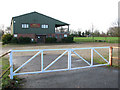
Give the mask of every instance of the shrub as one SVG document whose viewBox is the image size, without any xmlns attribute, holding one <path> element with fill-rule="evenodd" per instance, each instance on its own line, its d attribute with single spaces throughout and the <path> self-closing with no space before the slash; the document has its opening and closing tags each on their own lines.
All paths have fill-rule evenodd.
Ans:
<svg viewBox="0 0 120 90">
<path fill-rule="evenodd" d="M 18 39 L 15 37 L 14 36 L 11 40 L 11 43 L 18 43 Z"/>
<path fill-rule="evenodd" d="M 18 43 L 24 44 L 25 43 L 31 43 L 31 38 L 27 37 L 19 37 L 18 39 Z"/>
<path fill-rule="evenodd" d="M 57 39 L 53 37 L 50 37 L 46 38 L 45 42 L 48 43 L 56 43 L 57 41 Z"/>
<path fill-rule="evenodd" d="M 13 36 L 10 34 L 5 34 L 2 36 L 2 40 L 3 44 L 7 44 L 10 43 Z"/>
<path fill-rule="evenodd" d="M 73 37 L 69 36 L 68 37 L 64 37 L 61 41 L 63 43 L 72 43 L 73 41 Z"/>
</svg>

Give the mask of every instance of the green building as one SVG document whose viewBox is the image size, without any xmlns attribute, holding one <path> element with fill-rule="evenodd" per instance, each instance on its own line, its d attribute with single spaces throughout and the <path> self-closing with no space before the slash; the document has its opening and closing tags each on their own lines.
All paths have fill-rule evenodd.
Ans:
<svg viewBox="0 0 120 90">
<path fill-rule="evenodd" d="M 34 40 L 38 42 L 45 42 L 45 38 L 49 37 L 53 37 L 57 38 L 58 42 L 59 40 L 60 42 L 61 38 L 66 37 L 69 35 L 69 24 L 66 23 L 53 18 L 39 13 L 37 12 L 33 12 L 25 14 L 18 16 L 12 17 L 11 24 L 11 32 L 14 36 L 15 37 L 19 38 L 20 37 L 30 37 L 32 41 Z M 67 27 L 65 28 L 62 27 Z"/>
</svg>

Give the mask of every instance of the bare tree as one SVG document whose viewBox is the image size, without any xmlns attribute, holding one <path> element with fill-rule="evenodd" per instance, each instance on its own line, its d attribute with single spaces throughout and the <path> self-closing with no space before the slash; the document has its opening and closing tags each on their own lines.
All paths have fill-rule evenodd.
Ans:
<svg viewBox="0 0 120 90">
<path fill-rule="evenodd" d="M 100 34 L 99 30 L 95 30 L 94 33 L 94 34 L 95 37 L 99 37 L 100 35 Z"/>
<path fill-rule="evenodd" d="M 107 35 L 117 37 L 119 36 L 119 31 L 120 27 L 119 26 L 119 22 L 117 20 L 116 23 L 115 21 L 109 29 L 108 28 Z"/>
</svg>

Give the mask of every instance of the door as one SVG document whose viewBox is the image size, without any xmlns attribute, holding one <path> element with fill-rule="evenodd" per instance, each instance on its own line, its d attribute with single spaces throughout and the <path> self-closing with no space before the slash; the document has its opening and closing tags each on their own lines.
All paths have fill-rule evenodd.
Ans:
<svg viewBox="0 0 120 90">
<path fill-rule="evenodd" d="M 45 43 L 45 41 L 46 35 L 37 35 L 37 42 L 40 43 Z"/>
</svg>

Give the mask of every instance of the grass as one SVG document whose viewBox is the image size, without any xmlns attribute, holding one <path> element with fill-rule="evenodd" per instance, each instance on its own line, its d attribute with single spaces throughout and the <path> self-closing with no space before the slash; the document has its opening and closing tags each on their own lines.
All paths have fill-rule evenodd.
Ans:
<svg viewBox="0 0 120 90">
<path fill-rule="evenodd" d="M 20 79 L 16 77 L 15 76 L 13 80 L 11 80 L 9 76 L 10 72 L 9 70 L 8 70 L 1 79 L 2 83 L 1 84 L 3 90 L 5 89 L 12 88 L 16 88 L 20 85 L 19 84 Z M 10 67 L 9 66 L 9 61 L 7 57 L 4 57 L 4 59 L 3 57 L 1 61 L 0 59 L 0 65 L 2 65 L 1 69 L 2 69 L 3 72 L 6 68 Z"/>
<path fill-rule="evenodd" d="M 118 43 L 119 38 L 117 37 L 94 37 L 94 40 L 93 37 L 74 37 L 74 41 L 77 42 L 95 42 L 97 40 L 103 40 L 108 43 Z"/>
<path fill-rule="evenodd" d="M 103 61 L 101 58 L 95 57 L 94 58 L 94 63 L 100 64 L 104 64 L 108 62 Z M 119 64 L 118 66 L 118 61 L 114 60 L 114 63 L 113 61 L 112 66 L 108 65 L 108 67 L 111 67 L 120 68 Z M 108 60 L 109 60 L 109 57 L 108 56 L 104 56 L 105 59 Z"/>
</svg>

